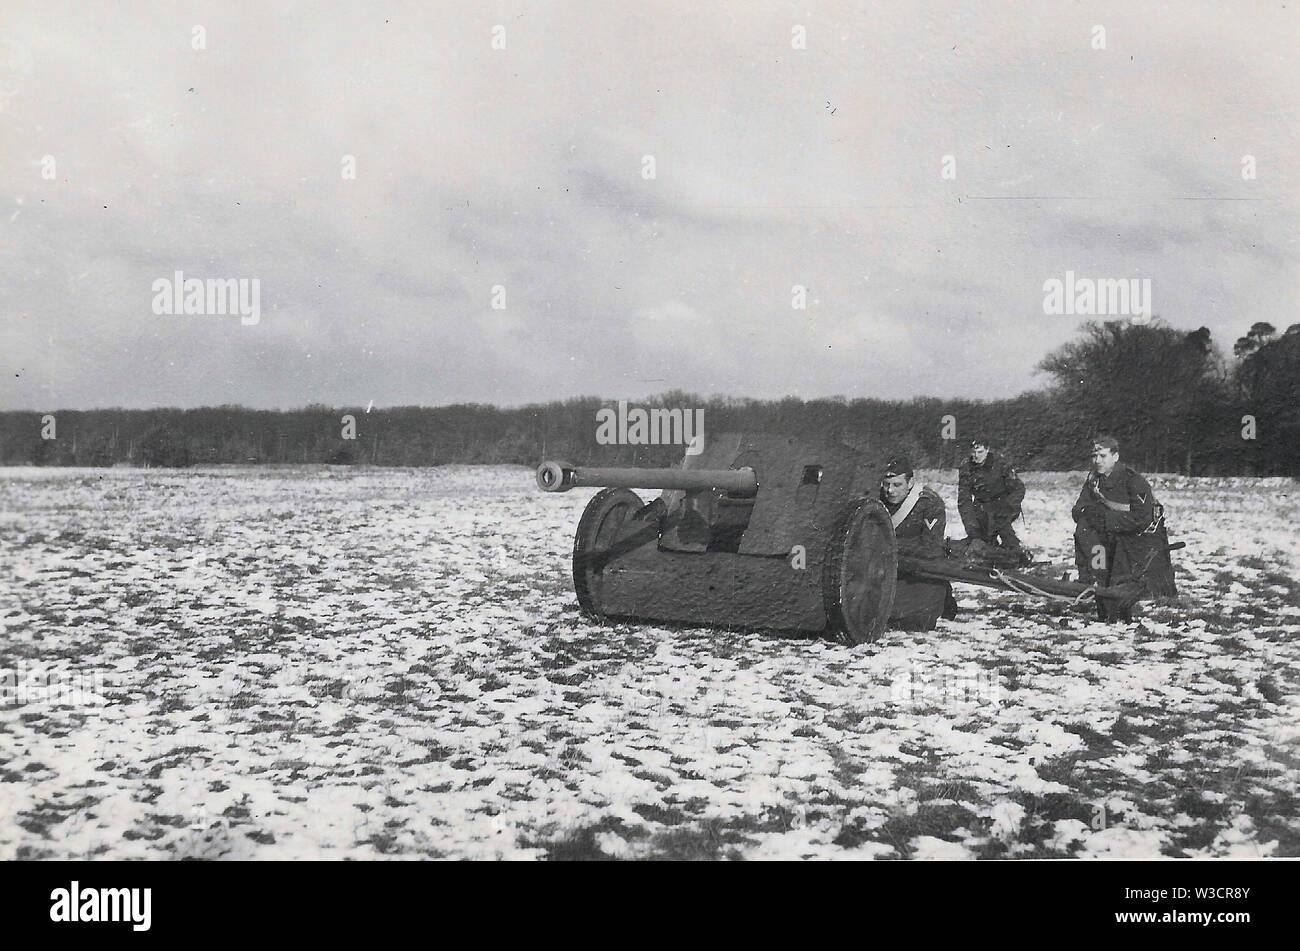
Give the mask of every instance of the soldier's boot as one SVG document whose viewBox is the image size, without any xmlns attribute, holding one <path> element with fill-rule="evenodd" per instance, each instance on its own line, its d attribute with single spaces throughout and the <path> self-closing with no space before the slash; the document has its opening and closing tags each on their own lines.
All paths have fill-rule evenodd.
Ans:
<svg viewBox="0 0 1300 951">
<path fill-rule="evenodd" d="M 1013 554 L 1016 558 L 1018 568 L 1029 568 L 1034 562 L 1035 554 L 1022 544 L 1010 522 L 999 526 L 999 536 L 1001 545 L 1007 552 Z"/>
</svg>

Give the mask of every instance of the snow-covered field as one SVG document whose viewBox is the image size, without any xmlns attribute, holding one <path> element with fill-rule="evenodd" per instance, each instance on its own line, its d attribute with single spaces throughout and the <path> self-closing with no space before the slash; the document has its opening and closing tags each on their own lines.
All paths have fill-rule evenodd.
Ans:
<svg viewBox="0 0 1300 951">
<path fill-rule="evenodd" d="M 391 470 L 303 467 L 160 471 L 0 469 L 0 858 L 740 857 L 1273 856 L 1300 854 L 1300 600 L 1297 484 L 1288 480 L 1152 479 L 1169 512 L 1183 604 L 1151 607 L 1142 621 L 1109 627 L 1068 606 L 959 586 L 960 616 L 931 633 L 891 633 L 868 648 L 766 634 L 591 624 L 579 615 L 568 572 L 573 530 L 590 491 L 542 496 L 529 470 L 491 467 Z M 1079 476 L 1030 474 L 1025 541 L 1064 563 Z M 953 473 L 927 474 L 949 504 L 949 534 L 957 534 Z"/>
</svg>

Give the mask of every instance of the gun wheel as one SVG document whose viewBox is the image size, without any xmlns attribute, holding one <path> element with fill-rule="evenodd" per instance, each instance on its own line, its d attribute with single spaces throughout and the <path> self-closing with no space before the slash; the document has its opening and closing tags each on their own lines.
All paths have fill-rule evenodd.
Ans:
<svg viewBox="0 0 1300 951">
<path fill-rule="evenodd" d="M 586 615 L 602 620 L 606 615 L 598 607 L 602 574 L 606 555 L 621 535 L 621 529 L 628 516 L 642 508 L 642 500 L 631 490 L 624 488 L 605 488 L 596 494 L 587 505 L 577 527 L 573 552 L 573 581 L 580 608 Z"/>
<path fill-rule="evenodd" d="M 849 644 L 859 644 L 876 640 L 884 630 L 894 601 L 897 581 L 897 543 L 887 510 L 876 499 L 864 498 L 853 502 L 833 535 L 824 569 L 823 590 L 830 631 Z"/>
</svg>

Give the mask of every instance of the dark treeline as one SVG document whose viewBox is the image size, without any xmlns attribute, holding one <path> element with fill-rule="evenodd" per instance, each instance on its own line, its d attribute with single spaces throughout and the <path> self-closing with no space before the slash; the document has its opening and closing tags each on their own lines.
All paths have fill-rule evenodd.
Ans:
<svg viewBox="0 0 1300 951">
<path fill-rule="evenodd" d="M 823 434 L 874 452 L 906 452 L 917 466 L 952 467 L 961 456 L 960 440 L 982 431 L 1023 469 L 1077 469 L 1086 466 L 1090 436 L 1105 429 L 1121 439 L 1123 457 L 1142 470 L 1196 474 L 1300 475 L 1300 324 L 1280 336 L 1270 324 L 1258 323 L 1234 345 L 1232 360 L 1225 358 L 1204 327 L 1189 333 L 1155 322 L 1145 325 L 1116 322 L 1086 324 L 1079 338 L 1049 355 L 1040 365 L 1053 381 L 1050 387 L 1008 399 L 986 401 L 928 398 L 893 400 L 704 398 L 675 390 L 631 405 L 704 410 L 705 432 L 766 431 Z M 294 411 L 269 411 L 230 406 L 191 409 L 0 412 L 0 464 L 181 466 L 195 464 L 314 463 L 422 466 L 455 463 L 536 463 L 544 457 L 613 464 L 668 465 L 680 459 L 681 446 L 610 446 L 597 444 L 596 411 L 615 404 L 609 399 L 586 397 L 506 409 L 480 404 L 384 408 L 310 406 Z"/>
</svg>

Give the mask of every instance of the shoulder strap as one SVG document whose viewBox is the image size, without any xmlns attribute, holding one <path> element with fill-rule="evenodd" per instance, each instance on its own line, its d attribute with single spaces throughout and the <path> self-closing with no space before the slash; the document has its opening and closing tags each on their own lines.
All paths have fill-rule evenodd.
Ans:
<svg viewBox="0 0 1300 951">
<path fill-rule="evenodd" d="M 890 515 L 892 525 L 896 529 L 910 514 L 917 504 L 921 497 L 922 488 L 919 484 L 915 484 L 896 512 Z"/>
<path fill-rule="evenodd" d="M 1097 494 L 1099 498 L 1108 509 L 1119 512 L 1130 512 L 1130 503 L 1121 503 L 1113 501 L 1106 497 L 1101 490 L 1100 482 L 1098 483 L 1097 490 Z M 1126 483 L 1135 473 L 1131 467 L 1124 465 L 1123 468 Z"/>
</svg>

